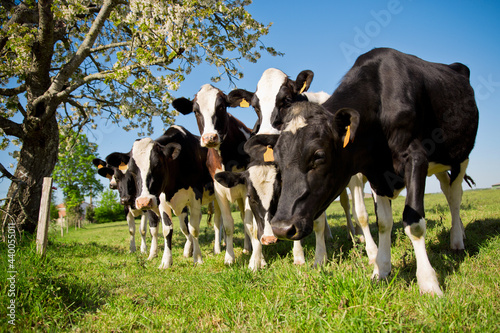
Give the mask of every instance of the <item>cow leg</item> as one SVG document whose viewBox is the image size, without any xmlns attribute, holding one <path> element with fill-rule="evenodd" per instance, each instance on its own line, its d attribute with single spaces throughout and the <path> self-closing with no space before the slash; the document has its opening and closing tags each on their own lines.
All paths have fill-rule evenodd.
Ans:
<svg viewBox="0 0 500 333">
<path fill-rule="evenodd" d="M 194 264 L 201 264 L 203 263 L 201 251 L 198 240 L 200 227 L 201 217 L 201 204 L 200 200 L 196 200 L 191 202 L 190 210 L 191 214 L 191 218 L 189 220 L 189 233 L 192 237 L 193 251 L 193 258 Z"/>
<path fill-rule="evenodd" d="M 326 212 L 327 211 L 323 212 L 320 218 L 322 218 L 324 219 L 325 227 L 324 234 L 324 238 L 325 242 L 329 240 L 333 240 L 333 236 L 331 232 L 331 230 L 327 221 L 327 217 Z"/>
<path fill-rule="evenodd" d="M 252 244 L 249 236 L 247 232 L 244 232 L 244 244 L 243 253 L 250 253 L 252 250 Z M 245 221 L 245 206 L 244 201 L 241 197 L 240 199 L 237 199 L 237 201 L 240 211 L 240 216 L 242 221 Z"/>
<path fill-rule="evenodd" d="M 171 216 L 171 211 L 170 207 L 166 207 L 166 204 L 160 204 L 160 212 L 162 221 L 164 241 L 165 243 L 164 252 L 161 263 L 159 268 L 162 269 L 170 268 L 173 262 L 172 255 L 172 244 L 173 226 Z"/>
<path fill-rule="evenodd" d="M 364 187 L 363 178 L 362 174 L 357 174 L 351 178 L 349 185 L 351 191 L 353 204 L 353 211 L 355 219 L 361 227 L 365 243 L 366 249 L 367 254 L 369 259 L 369 263 L 372 264 L 375 262 L 377 254 L 377 246 L 373 239 L 369 228 L 369 224 L 368 215 L 364 201 L 364 193 L 363 189 Z"/>
<path fill-rule="evenodd" d="M 246 232 L 250 237 L 252 245 L 252 253 L 249 262 L 248 266 L 250 270 L 255 271 L 259 270 L 261 268 L 265 267 L 266 263 L 263 257 L 262 252 L 262 245 L 258 238 L 258 227 L 250 207 L 248 197 L 245 200 L 245 218 L 244 223 Z"/>
<path fill-rule="evenodd" d="M 135 218 L 129 207 L 129 210 L 126 217 L 129 229 L 130 239 L 129 251 L 130 253 L 134 253 L 136 251 L 135 238 Z"/>
<path fill-rule="evenodd" d="M 324 212 L 319 218 L 314 221 L 313 229 L 315 232 L 316 239 L 315 260 L 314 265 L 315 267 L 323 265 L 327 259 L 327 255 L 325 239 L 325 232 L 326 228 L 330 229 L 329 228 L 326 222 L 326 215 Z"/>
<path fill-rule="evenodd" d="M 393 223 L 392 209 L 390 199 L 386 197 L 377 196 L 377 212 L 379 223 L 379 246 L 374 265 L 374 269 L 372 278 L 384 279 L 388 276 L 391 270 L 391 234 Z"/>
<path fill-rule="evenodd" d="M 178 218 L 179 220 L 179 224 L 181 231 L 184 235 L 186 237 L 186 241 L 183 252 L 183 257 L 188 258 L 192 256 L 193 248 L 192 237 L 188 229 L 189 220 L 188 217 L 188 211 L 186 206 L 182 211 Z"/>
<path fill-rule="evenodd" d="M 352 221 L 350 211 L 349 200 L 348 196 L 347 191 L 345 188 L 340 195 L 340 201 L 341 205 L 344 210 L 346 218 L 348 230 L 348 240 L 354 240 L 355 230 Z"/>
<path fill-rule="evenodd" d="M 440 182 L 441 188 L 447 200 L 450 209 L 452 222 L 450 233 L 450 247 L 454 250 L 465 250 L 464 241 L 465 237 L 464 228 L 460 215 L 460 208 L 463 192 L 462 183 L 468 163 L 468 159 L 461 164 L 459 174 L 452 184 L 450 184 L 450 178 L 447 172 L 442 172 L 435 175 Z"/>
<path fill-rule="evenodd" d="M 156 257 L 157 257 L 158 241 L 158 226 L 159 216 L 155 213 L 153 211 L 149 211 L 147 214 L 149 215 L 149 221 L 150 231 L 152 238 L 149 257 L 148 256 L 147 260 L 150 260 Z"/>
<path fill-rule="evenodd" d="M 214 243 L 214 254 L 217 254 L 216 255 L 221 253 L 221 225 L 222 227 L 221 211 L 217 201 L 216 199 L 213 203 L 214 203 L 214 235 L 215 240 Z"/>
<path fill-rule="evenodd" d="M 216 190 L 216 198 L 219 204 L 222 216 L 226 238 L 226 251 L 224 263 L 228 265 L 234 263 L 234 258 L 235 258 L 233 245 L 234 223 L 233 218 L 231 214 L 229 201 L 225 198 L 221 197 L 221 196 Z"/>
<path fill-rule="evenodd" d="M 294 264 L 297 265 L 304 265 L 305 263 L 305 257 L 302 245 L 300 240 L 295 240 L 297 241 L 293 241 L 293 248 Z"/>
<path fill-rule="evenodd" d="M 140 247 L 141 253 L 146 253 L 147 249 L 146 239 L 147 227 L 147 215 L 146 213 L 142 213 L 141 216 L 140 230 L 141 238 L 141 249 Z"/>
<path fill-rule="evenodd" d="M 442 295 L 437 278 L 436 274 L 429 261 L 426 250 L 425 244 L 426 224 L 424 210 L 424 193 L 428 167 L 428 163 L 422 148 L 420 148 L 417 144 L 413 143 L 409 149 L 410 156 L 405 166 L 405 181 L 407 188 L 407 194 L 405 206 L 403 213 L 403 223 L 405 232 L 410 239 L 413 245 L 416 257 L 417 270 L 416 274 L 421 293 L 428 293 L 436 295 Z"/>
</svg>

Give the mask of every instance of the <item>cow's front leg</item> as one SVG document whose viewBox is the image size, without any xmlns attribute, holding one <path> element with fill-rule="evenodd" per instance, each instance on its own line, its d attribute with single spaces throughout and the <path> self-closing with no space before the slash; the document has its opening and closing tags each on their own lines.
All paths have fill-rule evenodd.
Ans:
<svg viewBox="0 0 500 333">
<path fill-rule="evenodd" d="M 191 217 L 188 224 L 189 228 L 189 233 L 192 237 L 193 257 L 194 264 L 201 264 L 203 263 L 201 251 L 198 238 L 199 236 L 199 230 L 201 219 L 201 204 L 200 200 L 192 200 L 190 207 Z"/>
<path fill-rule="evenodd" d="M 150 260 L 156 257 L 157 257 L 158 245 L 158 223 L 160 218 L 159 217 L 156 213 L 152 211 L 148 211 L 147 213 L 149 220 L 150 231 L 152 238 L 149 256 L 146 260 Z"/>
<path fill-rule="evenodd" d="M 133 254 L 136 250 L 135 237 L 135 228 L 136 230 L 135 223 L 135 219 L 133 213 L 132 214 L 130 207 L 129 209 L 126 217 L 129 229 L 130 239 L 129 252 Z"/>
<path fill-rule="evenodd" d="M 160 212 L 162 221 L 163 229 L 163 233 L 165 245 L 164 252 L 161 263 L 159 268 L 162 269 L 170 268 L 173 262 L 172 255 L 172 244 L 173 226 L 171 216 L 171 211 L 170 207 L 165 208 L 166 204 L 162 204 L 160 207 Z"/>
<path fill-rule="evenodd" d="M 425 245 L 426 225 L 424 209 L 424 201 L 425 183 L 428 170 L 428 163 L 422 148 L 421 150 L 418 145 L 414 142 L 411 147 L 410 156 L 405 166 L 405 181 L 407 188 L 407 194 L 405 206 L 403 213 L 403 223 L 405 232 L 412 242 L 414 249 L 416 258 L 417 270 L 416 274 L 421 293 L 427 293 L 435 295 L 442 295 L 437 278 L 436 274 L 429 261 L 427 254 Z"/>
<path fill-rule="evenodd" d="M 146 236 L 147 230 L 146 232 L 148 222 L 147 213 L 144 213 L 144 211 L 141 215 L 140 231 L 141 237 L 141 248 L 140 246 L 141 253 L 146 253 L 147 251 Z"/>
<path fill-rule="evenodd" d="M 188 227 L 189 222 L 188 215 L 188 210 L 185 206 L 178 218 L 179 220 L 179 224 L 181 231 L 185 236 L 186 238 L 186 242 L 184 247 L 183 256 L 187 258 L 188 258 L 193 255 L 192 254 L 193 249 L 192 241 L 192 237 L 189 232 Z"/>
<path fill-rule="evenodd" d="M 327 255 L 325 237 L 326 229 L 329 228 L 327 221 L 326 214 L 324 211 L 321 216 L 313 222 L 313 229 L 315 233 L 316 240 L 315 259 L 314 265 L 315 267 L 323 265 L 327 259 Z"/>
</svg>

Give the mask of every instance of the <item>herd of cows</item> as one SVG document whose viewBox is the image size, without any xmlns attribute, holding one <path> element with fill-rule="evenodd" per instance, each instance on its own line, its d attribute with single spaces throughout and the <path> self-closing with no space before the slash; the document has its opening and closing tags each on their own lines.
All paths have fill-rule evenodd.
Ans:
<svg viewBox="0 0 500 333">
<path fill-rule="evenodd" d="M 279 239 L 294 240 L 294 262 L 302 265 L 305 261 L 300 239 L 314 231 L 316 235 L 315 265 L 320 265 L 327 260 L 325 239 L 330 233 L 324 210 L 340 195 L 351 234 L 361 233 L 365 241 L 367 255 L 374 266 L 373 278 L 385 279 L 391 271 L 391 231 L 393 224 L 391 201 L 405 187 L 407 192 L 403 218 L 404 229 L 413 244 L 417 265 L 417 280 L 422 293 L 442 295 L 436 274 L 429 261 L 425 246 L 426 225 L 424 207 L 424 195 L 426 176 L 436 175 L 450 207 L 451 214 L 450 247 L 457 250 L 464 249 L 464 230 L 460 215 L 462 184 L 478 128 L 478 112 L 469 78 L 469 69 L 459 62 L 448 65 L 428 62 L 392 49 L 378 48 L 361 55 L 332 94 L 307 92 L 313 78 L 312 71 L 304 70 L 293 80 L 280 70 L 271 68 L 264 72 L 254 92 L 238 89 L 227 94 L 208 84 L 202 86 L 193 99 L 179 98 L 173 101 L 173 107 L 183 114 L 194 113 L 201 136 L 196 136 L 180 126 L 173 125 L 155 140 L 148 138 L 136 140 L 129 153 L 111 153 L 105 160 L 95 159 L 99 174 L 110 179 L 110 187 L 119 190 L 121 203 L 127 207 L 130 235 L 130 251 L 135 251 L 135 217 L 141 215 L 141 252 L 146 252 L 145 233 L 147 215 L 153 239 L 148 259 L 157 256 L 157 224 L 162 221 L 165 246 L 160 268 L 172 266 L 172 211 L 178 216 L 181 229 L 187 240 L 184 249 L 184 256 L 192 255 L 195 263 L 202 263 L 202 257 L 198 240 L 202 206 L 214 202 L 215 253 L 220 253 L 220 231 L 223 224 L 226 245 L 225 264 L 234 263 L 233 235 L 234 225 L 229 204 L 237 201 L 246 230 L 245 251 L 252 251 L 249 268 L 256 271 L 266 264 L 262 254 L 262 245 L 274 243 Z M 370 183 L 375 203 L 379 236 L 378 248 L 370 234 L 367 215 L 363 199 L 363 188 L 366 181 Z M 253 107 L 259 117 L 252 131 L 226 111 L 229 107 Z M 351 221 L 346 186 L 352 194 L 355 229 Z"/>
</svg>

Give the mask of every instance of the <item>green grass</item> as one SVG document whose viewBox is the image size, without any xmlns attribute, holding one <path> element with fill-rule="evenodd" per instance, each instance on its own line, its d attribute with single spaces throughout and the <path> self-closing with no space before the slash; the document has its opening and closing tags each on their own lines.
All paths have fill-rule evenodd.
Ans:
<svg viewBox="0 0 500 333">
<path fill-rule="evenodd" d="M 411 244 L 402 229 L 401 216 L 404 205 L 404 197 L 393 201 L 394 219 L 392 257 L 393 269 L 388 281 L 371 282 L 372 267 L 368 263 L 363 244 L 348 242 L 343 211 L 337 201 L 327 211 L 334 239 L 328 245 L 329 262 L 318 270 L 310 266 L 314 260 L 314 235 L 305 240 L 307 266 L 299 267 L 293 265 L 290 241 L 263 248 L 268 267 L 254 274 L 247 269 L 249 256 L 243 253 L 243 226 L 236 212 L 235 264 L 229 267 L 223 265 L 224 255 L 213 255 L 213 228 L 207 226 L 203 217 L 200 239 L 204 264 L 193 267 L 192 259 L 182 257 L 184 237 L 176 226 L 173 242 L 174 265 L 169 270 L 158 270 L 164 245 L 160 242 L 159 257 L 148 262 L 142 253 L 128 254 L 128 229 L 125 222 L 90 225 L 61 237 L 57 231 L 51 235 L 46 257 L 42 259 L 35 255 L 33 242 L 25 237 L 17 246 L 15 263 L 17 272 L 16 327 L 8 325 L 6 313 L 9 304 L 6 259 L 0 265 L 0 327 L 5 331 L 39 331 L 116 332 L 145 331 L 300 332 L 340 331 L 345 332 L 397 331 L 464 332 L 500 332 L 500 327 L 500 205 L 500 191 L 491 190 L 464 191 L 462 218 L 466 231 L 466 252 L 459 253 L 449 250 L 449 211 L 443 194 L 426 195 L 427 247 L 430 260 L 437 273 L 445 296 L 439 299 L 420 294 L 415 279 L 415 258 Z M 367 202 L 374 239 L 378 241 L 372 199 Z M 5 257 L 6 245 L 1 243 L 0 252 Z"/>
</svg>

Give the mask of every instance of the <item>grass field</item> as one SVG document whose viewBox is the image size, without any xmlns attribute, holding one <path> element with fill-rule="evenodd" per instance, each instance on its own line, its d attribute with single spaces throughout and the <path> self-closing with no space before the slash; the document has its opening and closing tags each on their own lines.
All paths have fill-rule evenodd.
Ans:
<svg viewBox="0 0 500 333">
<path fill-rule="evenodd" d="M 145 254 L 128 252 L 128 230 L 125 222 L 90 225 L 76 231 L 72 230 L 63 238 L 56 232 L 50 236 L 46 258 L 42 259 L 35 255 L 33 241 L 24 238 L 17 244 L 15 258 L 16 279 L 15 326 L 8 324 L 8 307 L 12 298 L 8 296 L 10 285 L 6 243 L 0 244 L 2 259 L 0 270 L 1 295 L 0 326 L 3 331 L 28 331 L 125 332 L 133 331 L 212 332 L 378 332 L 382 331 L 429 332 L 500 332 L 500 190 L 476 190 L 463 192 L 462 217 L 466 233 L 466 252 L 459 253 L 449 250 L 450 215 L 443 194 L 426 195 L 427 243 L 429 258 L 438 275 L 444 294 L 442 299 L 420 294 L 415 279 L 415 258 L 412 247 L 402 228 L 401 216 L 404 204 L 404 197 L 394 201 L 393 208 L 395 223 L 392 236 L 392 273 L 387 281 L 373 282 L 370 278 L 372 271 L 362 245 L 348 241 L 344 215 L 339 203 L 335 201 L 327 211 L 334 240 L 327 245 L 329 262 L 322 268 L 313 268 L 314 254 L 314 235 L 304 240 L 307 264 L 301 267 L 293 265 L 290 241 L 263 248 L 268 267 L 254 274 L 247 269 L 249 255 L 243 253 L 243 226 L 238 214 L 234 214 L 236 225 L 235 247 L 236 263 L 229 267 L 223 265 L 224 255 L 213 255 L 213 227 L 208 227 L 203 217 L 200 240 L 204 263 L 193 268 L 192 259 L 181 257 L 185 238 L 176 226 L 173 242 L 174 265 L 169 270 L 158 270 L 164 245 L 160 242 L 159 258 L 147 262 Z M 367 198 L 372 234 L 378 243 L 372 200 Z"/>
</svg>

